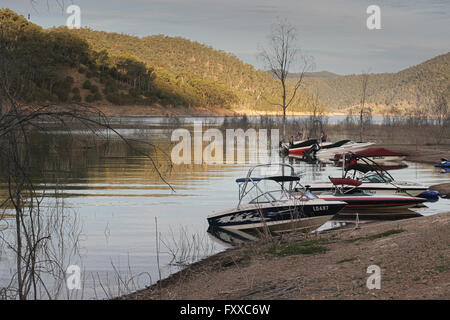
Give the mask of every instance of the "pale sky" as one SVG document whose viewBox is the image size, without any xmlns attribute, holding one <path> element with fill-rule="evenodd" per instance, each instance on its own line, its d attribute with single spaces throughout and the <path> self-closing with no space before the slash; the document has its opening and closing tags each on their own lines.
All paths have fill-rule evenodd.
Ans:
<svg viewBox="0 0 450 320">
<path fill-rule="evenodd" d="M 81 7 L 81 26 L 98 30 L 109 31 L 140 36 L 159 34 L 184 37 L 236 55 L 245 62 L 263 69 L 263 64 L 256 58 L 259 48 L 265 45 L 272 26 L 278 18 L 286 19 L 297 28 L 300 46 L 305 52 L 314 57 L 316 66 L 315 71 L 325 70 L 341 74 L 360 73 L 368 68 L 372 72 L 395 72 L 450 51 L 450 0 L 246 0 L 72 0 L 0 0 L 0 7 L 9 8 L 25 16 L 31 14 L 31 21 L 44 27 L 65 25 L 68 15 L 64 11 L 71 3 Z M 365 11 L 369 5 L 378 5 L 381 10 L 381 30 L 369 30 L 366 26 L 366 21 L 369 15 Z"/>
</svg>

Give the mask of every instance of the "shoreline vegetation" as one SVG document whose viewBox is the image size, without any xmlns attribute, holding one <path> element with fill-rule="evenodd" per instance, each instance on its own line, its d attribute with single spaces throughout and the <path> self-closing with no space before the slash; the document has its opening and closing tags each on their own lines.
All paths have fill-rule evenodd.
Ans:
<svg viewBox="0 0 450 320">
<path fill-rule="evenodd" d="M 184 299 L 205 300 L 209 299 L 226 300 L 257 299 L 449 299 L 448 293 L 450 288 L 450 260 L 448 239 L 450 238 L 450 212 L 398 221 L 390 221 L 362 224 L 357 228 L 348 228 L 307 235 L 295 233 L 283 236 L 282 238 L 262 240 L 231 248 L 195 263 L 147 288 L 116 298 L 121 299 Z M 381 288 L 369 290 L 366 285 L 368 277 L 367 268 L 372 265 L 381 267 Z"/>
</svg>

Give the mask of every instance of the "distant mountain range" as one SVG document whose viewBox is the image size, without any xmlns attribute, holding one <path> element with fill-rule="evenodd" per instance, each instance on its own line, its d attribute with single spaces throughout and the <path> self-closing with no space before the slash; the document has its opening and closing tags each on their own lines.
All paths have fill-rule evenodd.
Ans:
<svg viewBox="0 0 450 320">
<path fill-rule="evenodd" d="M 450 52 L 424 62 L 396 73 L 370 74 L 368 78 L 366 101 L 374 108 L 388 110 L 392 108 L 406 109 L 411 108 L 429 108 L 434 104 L 437 97 L 445 97 L 449 102 L 450 96 Z M 362 75 L 338 75 L 324 71 L 305 76 L 303 87 L 307 92 L 318 95 L 322 102 L 332 110 L 343 110 L 359 104 L 362 96 Z"/>
</svg>

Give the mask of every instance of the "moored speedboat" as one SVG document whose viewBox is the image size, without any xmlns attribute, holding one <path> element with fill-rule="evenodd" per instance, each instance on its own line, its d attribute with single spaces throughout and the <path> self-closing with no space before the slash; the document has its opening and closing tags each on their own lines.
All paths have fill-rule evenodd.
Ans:
<svg viewBox="0 0 450 320">
<path fill-rule="evenodd" d="M 327 146 L 328 145 L 332 143 L 326 142 L 320 143 L 315 139 L 308 139 L 310 140 L 296 141 L 291 145 L 287 144 L 282 145 L 288 150 L 289 156 L 302 157 L 304 153 L 312 148 L 318 147 L 318 148 Z"/>
<path fill-rule="evenodd" d="M 208 222 L 211 227 L 218 227 L 231 230 L 242 230 L 265 229 L 276 232 L 283 232 L 293 230 L 298 230 L 306 232 L 316 229 L 345 207 L 346 203 L 339 201 L 327 201 L 318 198 L 310 192 L 296 193 L 295 197 L 293 193 L 300 179 L 295 173 L 293 167 L 287 164 L 277 164 L 284 169 L 282 175 L 259 177 L 253 177 L 252 174 L 255 168 L 262 168 L 274 165 L 260 165 L 251 168 L 246 178 L 242 178 L 235 180 L 239 185 L 239 201 L 237 207 L 225 210 L 219 211 L 207 217 Z M 277 190 L 264 191 L 261 185 L 262 183 L 277 184 Z M 256 193 L 247 204 L 243 204 L 243 200 L 250 195 L 251 191 Z M 289 171 L 291 175 L 284 175 L 284 171 Z"/>
<path fill-rule="evenodd" d="M 339 153 L 352 152 L 358 151 L 366 148 L 374 144 L 373 142 L 356 142 L 349 140 L 343 140 L 336 143 L 328 145 L 322 147 L 317 151 L 315 152 L 314 157 L 319 160 L 323 162 L 331 162 L 330 158 L 333 159 L 335 154 Z"/>
<path fill-rule="evenodd" d="M 372 173 L 365 174 L 357 179 L 362 183 L 358 188 L 362 191 L 369 192 L 374 194 L 383 195 L 393 195 L 420 196 L 424 192 L 428 190 L 428 187 L 414 182 L 400 181 L 396 181 L 391 177 L 384 175 L 381 176 L 376 173 L 370 172 Z M 331 191 L 335 186 L 330 182 L 317 182 L 309 185 L 310 191 L 314 193 L 319 192 Z M 344 187 L 345 190 L 350 187 Z"/>
<path fill-rule="evenodd" d="M 381 166 L 376 162 L 366 158 L 358 154 L 351 153 L 347 153 L 345 163 L 341 162 L 343 170 L 342 178 L 352 178 L 362 183 L 357 188 L 362 191 L 380 195 L 398 195 L 418 197 L 428 190 L 427 186 L 415 182 L 401 181 L 397 181 Z M 330 182 L 319 182 L 310 184 L 309 188 L 313 193 L 318 192 L 331 191 L 336 187 Z M 348 186 L 342 186 L 343 190 L 345 191 L 351 187 Z M 362 161 L 364 163 L 358 163 L 358 160 Z"/>
<path fill-rule="evenodd" d="M 334 186 L 333 192 L 324 192 L 317 195 L 320 199 L 335 201 L 343 201 L 347 203 L 345 211 L 352 210 L 359 210 L 363 215 L 366 210 L 376 210 L 378 211 L 377 215 L 385 215 L 384 211 L 387 209 L 391 210 L 408 208 L 416 206 L 428 200 L 426 198 L 396 195 L 379 195 L 370 193 L 359 189 L 363 182 L 348 178 L 333 178 L 329 177 Z M 400 213 L 396 213 L 397 216 Z"/>
</svg>

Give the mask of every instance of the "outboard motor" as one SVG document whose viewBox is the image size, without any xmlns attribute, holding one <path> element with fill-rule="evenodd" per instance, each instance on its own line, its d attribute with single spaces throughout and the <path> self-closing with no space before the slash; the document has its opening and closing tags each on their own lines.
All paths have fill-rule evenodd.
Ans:
<svg viewBox="0 0 450 320">
<path fill-rule="evenodd" d="M 311 147 L 311 148 L 303 152 L 303 159 L 316 160 L 316 153 L 319 149 L 320 151 L 320 146 L 318 143 L 314 143 Z"/>
</svg>

